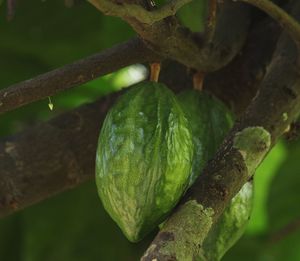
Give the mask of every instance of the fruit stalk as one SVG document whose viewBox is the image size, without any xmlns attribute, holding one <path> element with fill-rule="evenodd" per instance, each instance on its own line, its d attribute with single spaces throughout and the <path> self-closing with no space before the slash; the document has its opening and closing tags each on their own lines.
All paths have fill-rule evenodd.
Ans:
<svg viewBox="0 0 300 261">
<path fill-rule="evenodd" d="M 150 66 L 150 81 L 154 82 L 158 82 L 158 80 L 160 72 L 161 66 L 159 62 L 154 62 L 156 63 L 151 63 Z"/>
<path fill-rule="evenodd" d="M 203 85 L 205 73 L 198 71 L 200 72 L 195 73 L 193 76 L 193 86 L 194 90 L 201 91 L 202 91 L 203 87 Z"/>
</svg>

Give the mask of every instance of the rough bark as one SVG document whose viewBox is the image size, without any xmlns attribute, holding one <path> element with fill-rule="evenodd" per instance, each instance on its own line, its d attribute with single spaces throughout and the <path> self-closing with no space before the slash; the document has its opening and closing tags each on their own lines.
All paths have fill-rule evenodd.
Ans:
<svg viewBox="0 0 300 261">
<path fill-rule="evenodd" d="M 104 118 L 108 109 L 116 98 L 117 94 L 99 100 L 95 104 L 86 105 L 58 117 L 45 123 L 41 123 L 17 135 L 0 140 L 0 217 L 4 216 L 30 205 L 54 195 L 62 191 L 76 186 L 92 177 L 94 172 L 94 162 L 98 133 Z"/>
</svg>

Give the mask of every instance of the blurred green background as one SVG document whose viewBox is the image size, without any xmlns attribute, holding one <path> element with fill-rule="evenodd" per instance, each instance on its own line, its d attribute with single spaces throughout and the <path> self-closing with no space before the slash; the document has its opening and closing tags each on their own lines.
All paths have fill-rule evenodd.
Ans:
<svg viewBox="0 0 300 261">
<path fill-rule="evenodd" d="M 127 241 L 118 228 L 104 211 L 98 198 L 94 182 L 89 182 L 77 188 L 59 195 L 11 216 L 0 220 L 0 261 L 35 261 L 124 260 L 137 260 L 151 239 L 151 237 L 138 244 L 132 244 Z M 73 8 L 66 8 L 62 0 L 43 1 L 39 0 L 20 0 L 13 21 L 7 22 L 5 4 L 0 2 L 0 88 L 4 88 L 14 83 L 31 78 L 37 75 L 97 52 L 130 38 L 135 33 L 120 19 L 103 16 L 85 1 L 75 1 Z M 224 260 L 292 260 L 300 260 L 300 235 L 299 230 L 300 224 L 300 170 L 299 166 L 300 154 L 300 141 L 290 144 L 282 140 L 272 151 L 258 170 L 255 177 L 255 203 L 253 213 L 246 232 L 242 239 L 225 255 Z M 0 138 L 15 133 L 36 122 L 46 120 L 61 112 L 94 100 L 103 95 L 126 86 L 144 77 L 147 73 L 144 67 L 136 65 L 119 71 L 60 94 L 51 98 L 55 110 L 49 111 L 48 98 L 0 116 Z"/>
</svg>

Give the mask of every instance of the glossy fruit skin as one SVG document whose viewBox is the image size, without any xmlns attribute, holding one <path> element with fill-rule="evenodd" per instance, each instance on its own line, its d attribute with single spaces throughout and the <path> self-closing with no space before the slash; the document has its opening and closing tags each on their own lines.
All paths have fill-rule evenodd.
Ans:
<svg viewBox="0 0 300 261">
<path fill-rule="evenodd" d="M 174 94 L 162 84 L 150 82 L 143 82 L 133 87 L 124 94 L 111 109 L 108 113 L 101 129 L 96 156 L 96 182 L 99 195 L 106 210 L 119 226 L 130 241 L 135 242 L 140 240 L 160 223 L 173 208 L 187 188 L 191 171 L 194 150 L 190 126 Z"/>
<path fill-rule="evenodd" d="M 233 115 L 225 105 L 221 101 L 204 91 L 199 91 L 190 89 L 192 90 L 185 90 L 178 95 L 178 99 L 190 123 L 192 131 L 195 151 L 194 156 L 192 171 L 190 179 L 190 185 L 192 185 L 203 169 L 208 160 L 212 158 L 215 153 L 233 124 Z"/>
</svg>

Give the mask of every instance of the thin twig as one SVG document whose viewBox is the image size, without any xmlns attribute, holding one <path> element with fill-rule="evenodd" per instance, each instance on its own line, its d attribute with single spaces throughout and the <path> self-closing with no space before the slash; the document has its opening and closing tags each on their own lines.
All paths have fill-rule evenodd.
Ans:
<svg viewBox="0 0 300 261">
<path fill-rule="evenodd" d="M 206 27 L 205 36 L 206 38 L 204 39 L 208 42 L 211 42 L 213 38 L 215 31 L 217 19 L 216 14 L 217 16 L 217 0 L 210 0 L 209 3 L 209 9 L 207 22 Z"/>
<path fill-rule="evenodd" d="M 30 80 L 25 81 L 0 90 L 0 114 L 9 111 L 38 100 L 44 99 L 59 92 L 79 85 L 103 75 L 113 72 L 119 69 L 132 64 L 159 60 L 159 56 L 147 48 L 139 37 L 115 46 L 102 52 L 57 69 L 38 76 Z"/>
<path fill-rule="evenodd" d="M 300 217 L 298 217 L 298 218 L 289 223 L 279 230 L 270 235 L 270 237 L 268 243 L 272 245 L 277 243 L 281 241 L 293 233 L 297 232 L 300 228 Z"/>
<path fill-rule="evenodd" d="M 223 23 L 217 25 L 220 27 L 227 26 L 231 28 L 230 36 L 226 35 L 225 39 L 216 37 L 216 44 L 205 46 L 201 49 L 195 41 L 175 24 L 162 24 L 152 28 L 147 28 L 139 27 L 138 31 L 147 42 L 147 47 L 141 39 L 134 39 L 126 43 L 120 44 L 105 51 L 74 63 L 36 77 L 32 79 L 16 84 L 4 89 L 0 90 L 0 114 L 17 108 L 35 101 L 47 98 L 59 92 L 79 85 L 103 75 L 114 71 L 128 65 L 140 62 L 146 62 L 159 61 L 161 58 L 156 52 L 149 50 L 148 45 L 155 48 L 162 56 L 169 56 L 190 68 L 195 68 L 205 72 L 216 70 L 229 63 L 240 49 L 244 41 L 249 17 L 247 10 L 240 11 L 238 7 L 230 7 L 231 13 L 227 14 L 225 9 L 220 11 Z M 239 26 L 237 27 L 232 23 L 232 19 L 228 19 L 228 25 L 226 17 L 233 15 L 239 15 Z M 231 6 L 232 2 L 228 0 L 224 6 Z M 160 45 L 155 47 L 154 43 Z"/>
</svg>

